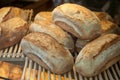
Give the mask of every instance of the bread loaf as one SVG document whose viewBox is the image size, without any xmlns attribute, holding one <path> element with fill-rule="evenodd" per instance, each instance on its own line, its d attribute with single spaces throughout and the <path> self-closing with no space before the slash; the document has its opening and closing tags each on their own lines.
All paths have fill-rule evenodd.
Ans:
<svg viewBox="0 0 120 80">
<path fill-rule="evenodd" d="M 52 13 L 53 20 L 55 24 L 56 24 L 68 32 L 69 32 L 78 38 L 87 40 L 91 40 L 101 35 L 101 28 L 100 21 L 94 13 L 86 8 L 82 6 L 75 4 L 70 3 L 67 3 L 63 4 L 55 8 Z"/>
<path fill-rule="evenodd" d="M 35 21 L 46 20 L 52 22 L 52 13 L 47 11 L 43 11 L 45 12 L 41 12 L 37 13 L 34 19 L 34 23 Z"/>
<path fill-rule="evenodd" d="M 99 19 L 100 19 L 102 31 L 102 34 L 111 33 L 120 34 L 120 29 L 117 24 L 114 23 L 112 18 L 108 13 L 104 12 L 94 12 Z"/>
<path fill-rule="evenodd" d="M 89 76 L 94 76 L 105 70 L 115 63 L 120 60 L 120 36 L 119 36 L 115 34 L 105 34 L 107 35 L 102 35 L 102 36 L 87 44 L 80 52 L 76 59 L 75 63 L 75 67 L 77 72 L 82 74 L 84 76 L 91 77 Z"/>
<path fill-rule="evenodd" d="M 74 63 L 73 58 L 71 54 L 67 48 L 60 44 L 53 38 L 47 34 L 43 33 L 39 33 L 41 32 L 37 33 L 31 33 L 24 37 L 21 42 L 21 45 L 23 53 L 30 58 L 45 68 L 49 70 L 54 73 L 58 74 L 62 74 L 71 70 L 73 66 Z"/>
<path fill-rule="evenodd" d="M 61 29 L 61 28 L 54 24 L 48 21 L 44 20 L 40 21 L 37 21 L 32 23 L 30 26 L 29 30 L 32 32 L 42 32 L 48 34 L 55 39 L 60 43 L 68 48 L 68 49 L 73 51 L 74 49 L 74 43 L 72 37 L 67 33 Z"/>
<path fill-rule="evenodd" d="M 104 12 L 95 12 L 94 10 L 94 12 L 99 19 L 102 20 L 107 20 L 113 22 L 113 19 L 112 18 L 108 13 Z"/>
<path fill-rule="evenodd" d="M 10 46 L 12 46 L 20 41 L 27 32 L 28 30 L 28 26 L 27 22 L 22 19 L 18 17 L 17 17 L 10 19 L 2 23 L 0 23 L 1 32 L 2 32 L 0 36 L 0 49 L 6 48 Z"/>
<path fill-rule="evenodd" d="M 117 32 L 119 28 L 116 24 L 107 20 L 101 20 L 101 22 L 102 34 L 113 33 L 117 33 Z"/>
<path fill-rule="evenodd" d="M 14 80 L 19 80 L 21 78 L 22 74 L 22 67 L 18 65 L 11 64 L 6 62 L 1 62 L 0 60 L 0 77 L 8 78 Z M 1 80 L 1 79 L 0 78 L 0 80 Z M 3 80 L 3 79 L 2 78 L 2 80 Z"/>
</svg>

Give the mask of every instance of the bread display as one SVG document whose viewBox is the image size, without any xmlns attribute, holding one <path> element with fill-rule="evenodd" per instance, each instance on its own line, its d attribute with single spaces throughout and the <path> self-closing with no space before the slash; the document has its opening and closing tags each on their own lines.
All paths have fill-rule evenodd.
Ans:
<svg viewBox="0 0 120 80">
<path fill-rule="evenodd" d="M 75 4 L 70 3 L 67 3 L 63 4 L 55 8 L 52 13 L 53 20 L 55 24 L 56 24 L 68 32 L 69 32 L 78 38 L 87 40 L 91 40 L 101 35 L 101 26 L 100 21 L 94 13 L 88 9 L 82 6 Z"/>
<path fill-rule="evenodd" d="M 62 74 L 71 70 L 73 66 L 74 63 L 73 58 L 71 54 L 68 49 L 59 43 L 53 38 L 47 34 L 39 32 L 37 34 L 37 32 L 35 33 L 31 33 L 24 37 L 21 42 L 21 45 L 23 53 L 36 62 L 45 68 L 49 70 L 54 73 L 58 74 Z"/>
<path fill-rule="evenodd" d="M 50 79 L 53 80 L 57 80 L 61 79 L 62 80 L 70 78 L 71 80 L 78 79 L 90 79 L 86 77 L 94 78 L 93 79 L 99 74 L 107 69 L 111 66 L 119 61 L 120 61 L 120 29 L 114 22 L 111 16 L 108 14 L 104 12 L 94 12 L 80 5 L 71 3 L 66 3 L 56 7 L 52 12 L 46 11 L 44 11 L 40 12 L 33 17 L 29 10 L 25 10 L 17 7 L 6 7 L 0 8 L 0 55 L 1 59 L 0 60 L 5 61 L 12 62 L 12 60 L 18 61 L 22 59 L 25 59 L 24 69 L 23 70 L 23 66 L 12 64 L 5 62 L 0 62 L 0 80 L 4 80 L 2 78 L 7 78 L 13 80 L 20 80 L 21 78 L 24 80 L 38 80 L 38 79 L 42 80 L 46 80 Z M 119 69 L 119 64 L 118 62 L 117 66 Z M 106 73 L 109 75 L 109 72 Z M 99 76 L 98 79 L 100 80 Z M 115 73 L 118 74 L 118 72 Z M 31 19 L 32 16 L 32 21 Z"/>
<path fill-rule="evenodd" d="M 16 17 L 11 19 L 10 19 L 4 22 L 0 23 L 1 32 L 0 39 L 0 49 L 2 49 L 6 48 L 10 46 L 12 46 L 20 41 L 25 34 L 26 34 L 28 30 L 28 26 L 27 22 L 22 19 L 18 17 Z"/>
<path fill-rule="evenodd" d="M 120 36 L 115 34 L 105 34 L 107 35 L 102 35 L 102 36 L 87 44 L 80 52 L 76 59 L 75 64 L 76 71 L 84 76 L 91 77 L 89 76 L 94 76 L 100 73 L 108 68 L 114 64 L 118 61 L 120 60 Z"/>
<path fill-rule="evenodd" d="M 69 50 L 73 51 L 74 49 L 74 43 L 72 37 L 67 33 L 61 29 L 61 28 L 54 24 L 48 21 L 44 20 L 40 21 L 33 22 L 30 26 L 29 29 L 31 32 L 40 32 L 48 34 L 55 39 L 60 43 L 67 47 Z"/>
<path fill-rule="evenodd" d="M 37 13 L 34 19 L 34 21 L 45 20 L 52 22 L 52 13 L 51 12 L 43 11 L 45 12 L 41 12 Z"/>
<path fill-rule="evenodd" d="M 4 7 L 0 9 L 0 22 L 2 22 L 7 21 L 7 20 L 15 17 L 19 17 L 27 21 L 29 19 L 30 15 L 30 11 L 24 10 L 20 8 L 16 7 Z"/>
</svg>

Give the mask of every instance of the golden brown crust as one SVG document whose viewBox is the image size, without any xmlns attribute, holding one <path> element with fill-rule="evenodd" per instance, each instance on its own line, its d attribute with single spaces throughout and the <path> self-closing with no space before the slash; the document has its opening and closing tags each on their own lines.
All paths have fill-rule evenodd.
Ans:
<svg viewBox="0 0 120 80">
<path fill-rule="evenodd" d="M 13 80 L 17 80 L 21 78 L 22 74 L 22 67 L 18 65 L 11 64 L 6 62 L 1 62 L 0 60 L 0 76 L 2 77 L 9 78 Z"/>
<path fill-rule="evenodd" d="M 116 34 L 107 34 L 102 36 L 94 40 L 89 44 L 87 46 L 83 53 L 85 52 L 86 54 L 83 55 L 88 55 L 89 56 L 89 55 L 92 55 L 93 58 L 96 56 L 102 51 L 108 48 L 109 47 L 117 42 L 120 41 L 120 37 L 117 35 Z M 97 49 L 91 49 L 91 48 L 97 48 Z M 99 45 L 98 47 L 97 45 Z M 92 55 L 94 53 L 94 55 Z M 91 53 L 91 52 L 93 52 Z M 99 43 L 99 44 L 98 44 Z"/>
<path fill-rule="evenodd" d="M 30 12 L 27 12 L 27 11 L 17 7 L 4 7 L 0 9 L 1 13 L 0 11 L 0 22 L 3 22 L 15 17 L 19 17 L 26 21 L 28 21 L 28 19 L 30 16 Z M 1 10 L 2 10 L 2 11 L 1 12 Z"/>
<path fill-rule="evenodd" d="M 114 22 L 113 21 L 112 17 L 107 13 L 105 12 L 95 12 L 94 10 L 94 12 L 99 19 L 102 20 L 106 20 Z"/>
<path fill-rule="evenodd" d="M 75 36 L 79 38 L 84 39 L 91 40 L 99 36 L 100 36 L 101 32 L 100 22 L 96 15 L 91 11 L 86 8 L 76 4 L 68 3 L 64 3 L 66 4 L 63 4 L 55 8 L 52 13 L 53 17 L 53 21 L 61 27 Z M 65 25 L 65 27 L 62 26 Z M 61 24 L 64 23 L 66 24 Z M 60 23 L 61 22 L 63 23 Z M 69 31 L 70 30 L 72 31 Z"/>
<path fill-rule="evenodd" d="M 66 50 L 63 48 L 63 45 L 60 45 L 56 40 L 49 36 L 46 33 L 41 33 L 39 32 L 39 33 L 34 33 L 34 34 L 33 33 L 29 34 L 23 38 L 24 39 L 31 42 L 38 47 L 42 48 L 45 51 L 53 52 L 54 51 L 54 53 L 53 53 L 54 55 L 60 53 L 57 51 L 58 49 L 61 50 L 60 55 L 62 55 L 62 56 L 66 56 L 67 53 Z M 58 46 L 60 46 L 58 47 Z M 54 49 L 54 50 L 53 49 Z M 52 50 L 53 50 L 53 51 Z"/>
<path fill-rule="evenodd" d="M 49 68 L 51 71 L 52 72 L 58 74 L 62 74 L 66 72 L 71 70 L 74 62 L 73 63 L 73 58 L 71 54 L 66 47 L 65 47 L 59 43 L 53 38 L 47 34 L 38 32 L 39 33 L 31 33 L 26 36 L 22 39 L 21 44 L 23 52 L 24 53 L 28 55 L 32 54 L 38 57 L 35 58 L 40 58 L 41 60 L 38 59 L 34 60 L 36 59 L 30 58 L 32 59 L 38 63 L 44 67 L 44 68 L 49 67 Z M 43 61 L 43 63 L 40 62 Z M 37 62 L 36 60 L 37 60 L 38 60 Z"/>
<path fill-rule="evenodd" d="M 63 30 L 58 26 L 50 22 L 45 20 L 40 20 L 42 21 L 37 21 L 32 23 L 29 28 L 30 31 L 33 32 L 41 32 L 45 33 L 49 35 L 55 39 L 61 44 L 67 47 L 67 48 L 71 50 L 74 49 L 74 43 L 72 38 L 68 33 Z"/>
<path fill-rule="evenodd" d="M 34 19 L 34 22 L 40 20 L 46 20 L 52 22 L 52 13 L 47 11 L 43 11 L 38 13 L 37 14 Z"/>
<path fill-rule="evenodd" d="M 111 33 L 117 33 L 117 25 L 114 23 L 107 20 L 101 20 L 101 22 L 102 34 Z"/>
<path fill-rule="evenodd" d="M 0 49 L 6 48 L 15 44 L 19 42 L 26 33 L 28 29 L 28 25 L 26 21 L 25 21 L 20 18 L 16 17 L 16 18 L 9 19 L 9 20 L 0 24 L 1 30 L 2 28 L 2 32 L 0 38 Z"/>
<path fill-rule="evenodd" d="M 78 72 L 85 76 L 90 77 L 90 76 L 94 76 L 98 74 L 102 71 L 106 69 L 117 62 L 120 58 L 120 51 L 119 53 L 120 47 L 120 36 L 115 34 L 105 34 L 107 35 L 102 35 L 102 36 L 89 43 L 82 49 L 77 57 L 75 64 L 77 71 Z M 112 59 L 117 58 L 114 60 Z"/>
<path fill-rule="evenodd" d="M 112 18 L 108 13 L 104 12 L 94 12 L 98 18 L 99 18 L 101 23 L 102 32 L 103 36 L 105 34 L 111 33 L 120 34 L 119 32 L 120 30 L 118 26 L 116 26 L 118 25 L 114 23 Z"/>
<path fill-rule="evenodd" d="M 3 22 L 4 21 L 4 17 L 10 12 L 11 8 L 9 7 L 4 7 L 0 9 L 0 22 Z"/>
</svg>

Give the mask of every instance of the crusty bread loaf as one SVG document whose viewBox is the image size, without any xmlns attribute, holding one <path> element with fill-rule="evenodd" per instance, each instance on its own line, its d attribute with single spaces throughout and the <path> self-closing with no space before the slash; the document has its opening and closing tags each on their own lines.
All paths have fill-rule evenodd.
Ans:
<svg viewBox="0 0 120 80">
<path fill-rule="evenodd" d="M 117 24 L 114 23 L 112 18 L 108 13 L 104 12 L 94 12 L 99 19 L 100 19 L 102 31 L 102 34 L 111 33 L 113 33 L 120 34 L 120 29 Z"/>
<path fill-rule="evenodd" d="M 27 21 L 30 16 L 30 12 L 27 11 L 17 7 L 4 7 L 0 9 L 0 22 L 1 22 L 5 21 L 14 17 L 19 17 Z"/>
<path fill-rule="evenodd" d="M 26 33 L 28 30 L 28 26 L 27 22 L 22 19 L 18 17 L 17 17 L 10 19 L 5 22 L 1 23 L 0 24 L 1 32 L 2 32 L 0 36 L 0 49 L 6 48 L 15 44 L 19 42 Z"/>
<path fill-rule="evenodd" d="M 12 80 L 20 80 L 21 77 L 22 76 L 22 67 L 18 65 L 11 64 L 6 62 L 2 62 L 0 61 L 0 77 L 8 78 Z M 0 79 L 0 80 L 3 80 L 3 79 Z M 5 79 L 4 80 L 5 80 Z"/>
<path fill-rule="evenodd" d="M 116 62 L 120 60 L 120 36 L 119 36 L 115 34 L 105 34 L 107 35 L 102 35 L 102 36 L 87 44 L 80 52 L 76 59 L 75 63 L 75 67 L 77 72 L 80 73 L 84 76 L 91 77 L 89 76 L 94 76 L 98 74 L 108 68 L 112 65 L 116 63 Z"/>
<path fill-rule="evenodd" d="M 48 34 L 55 39 L 60 43 L 67 47 L 69 49 L 73 51 L 74 49 L 74 43 L 72 37 L 67 33 L 61 29 L 61 28 L 54 24 L 48 21 L 44 20 L 40 21 L 33 22 L 30 26 L 29 29 L 31 32 L 42 32 Z"/>
<path fill-rule="evenodd" d="M 101 20 L 101 22 L 102 34 L 111 33 L 117 33 L 118 27 L 116 24 L 107 20 Z"/>
<path fill-rule="evenodd" d="M 67 3 L 63 4 L 55 8 L 52 13 L 53 20 L 55 24 L 56 24 L 65 30 L 71 33 L 75 36 L 81 39 L 90 40 L 91 40 L 97 37 L 101 34 L 101 28 L 100 21 L 94 13 L 86 8 L 82 6 L 75 4 L 70 3 Z"/>
<path fill-rule="evenodd" d="M 113 21 L 112 17 L 107 13 L 105 12 L 95 12 L 94 10 L 94 12 L 99 19 L 102 20 L 106 20 L 114 22 Z"/>
<path fill-rule="evenodd" d="M 73 58 L 71 54 L 67 48 L 60 44 L 53 38 L 47 34 L 39 32 L 37 33 L 31 33 L 26 36 L 22 39 L 21 44 L 22 50 L 25 55 L 29 57 L 36 62 L 45 68 L 50 70 L 52 72 L 58 74 L 62 74 L 71 70 L 73 66 L 74 63 Z"/>
<path fill-rule="evenodd" d="M 52 22 L 52 15 L 50 11 L 48 12 L 49 11 L 45 11 L 37 13 L 34 19 L 34 23 L 36 21 L 42 20 L 46 20 Z"/>
</svg>

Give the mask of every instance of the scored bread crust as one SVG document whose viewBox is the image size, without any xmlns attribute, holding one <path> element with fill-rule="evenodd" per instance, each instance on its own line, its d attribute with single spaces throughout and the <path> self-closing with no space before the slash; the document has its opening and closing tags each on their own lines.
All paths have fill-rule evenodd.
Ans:
<svg viewBox="0 0 120 80">
<path fill-rule="evenodd" d="M 42 32 L 48 34 L 55 39 L 60 43 L 67 47 L 68 49 L 73 50 L 74 50 L 74 43 L 72 37 L 66 32 L 56 25 L 50 22 L 45 20 L 40 20 L 42 21 L 37 21 L 32 23 L 29 28 L 30 31 L 33 32 Z"/>
<path fill-rule="evenodd" d="M 22 39 L 21 44 L 22 50 L 24 54 L 29 55 L 31 54 L 36 56 L 38 57 L 35 57 L 40 59 L 37 59 L 37 62 L 35 58 L 30 58 L 35 61 L 42 66 L 47 69 L 48 69 L 49 67 L 50 71 L 52 71 L 54 73 L 58 74 L 62 74 L 71 70 L 73 66 L 74 63 L 73 58 L 71 54 L 67 48 L 57 42 L 55 39 L 48 35 L 47 34 L 38 32 L 39 33 L 31 33 L 26 36 Z M 46 65 L 41 64 L 41 60 L 42 62 Z M 47 65 L 47 68 L 46 67 Z"/>
<path fill-rule="evenodd" d="M 26 21 L 28 21 L 28 19 L 30 16 L 29 17 L 30 13 L 31 12 L 27 12 L 27 11 L 17 7 L 4 7 L 0 9 L 0 22 L 3 22 L 15 17 L 19 17 L 25 20 Z"/>
<path fill-rule="evenodd" d="M 14 17 L 19 17 L 26 21 L 28 21 L 28 17 L 30 17 L 29 14 L 29 12 L 27 12 L 24 10 L 20 8 L 16 7 L 9 7 L 11 8 L 7 15 L 4 17 L 4 21 L 5 21 Z"/>
<path fill-rule="evenodd" d="M 4 7 L 0 9 L 0 21 L 1 23 L 4 19 L 4 18 L 9 12 L 11 8 L 9 7 Z"/>
<path fill-rule="evenodd" d="M 120 51 L 119 53 L 120 47 L 120 36 L 119 36 L 115 34 L 105 34 L 107 35 L 102 35 L 102 36 L 87 44 L 80 52 L 76 59 L 75 66 L 76 67 L 76 71 L 82 74 L 83 75 L 88 77 L 97 75 L 98 74 L 102 71 L 106 69 L 117 62 L 120 58 Z M 116 58 L 117 57 L 118 57 L 117 60 L 112 61 L 112 59 Z M 103 66 L 107 66 L 106 68 Z"/>
<path fill-rule="evenodd" d="M 10 46 L 12 46 L 20 41 L 27 32 L 28 30 L 28 26 L 27 22 L 22 19 L 18 17 L 17 17 L 10 19 L 5 22 L 1 23 L 0 24 L 1 32 L 2 32 L 0 36 L 0 49 L 2 49 L 6 48 Z"/>
<path fill-rule="evenodd" d="M 52 13 L 53 21 L 62 28 L 71 33 L 75 36 L 82 39 L 89 39 L 87 40 L 92 39 L 98 37 L 101 33 L 101 28 L 100 21 L 95 14 L 91 11 L 87 9 L 86 8 L 76 4 L 68 3 L 64 3 L 66 4 L 63 4 L 55 8 Z"/>
</svg>

